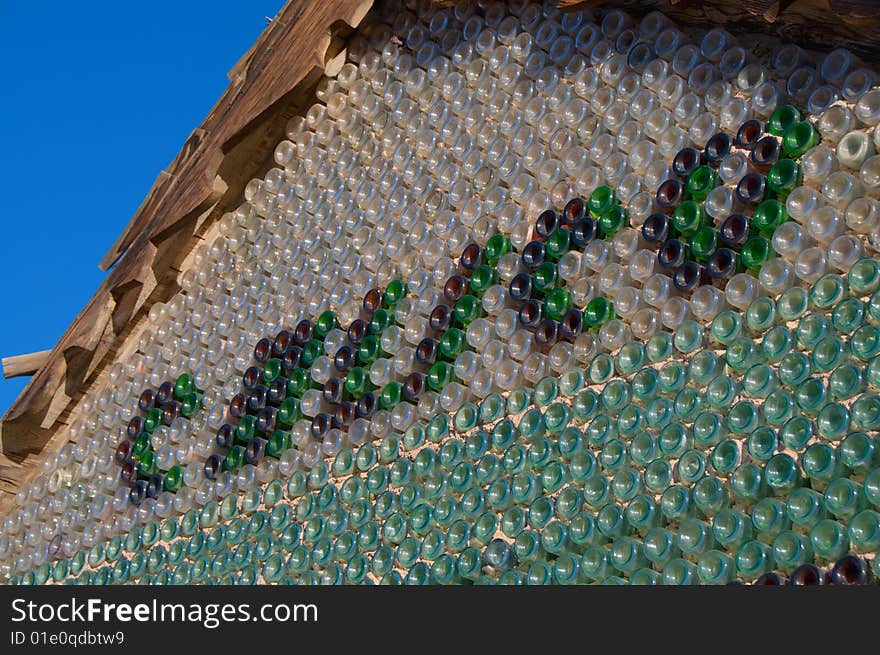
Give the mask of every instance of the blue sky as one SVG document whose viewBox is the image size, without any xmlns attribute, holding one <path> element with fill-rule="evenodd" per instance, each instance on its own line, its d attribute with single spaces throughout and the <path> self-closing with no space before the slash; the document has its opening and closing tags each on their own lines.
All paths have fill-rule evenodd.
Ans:
<svg viewBox="0 0 880 655">
<path fill-rule="evenodd" d="M 159 172 L 167 166 L 228 85 L 226 74 L 266 27 L 266 18 L 276 15 L 284 0 L 155 0 L 143 3 L 0 0 L 0 53 L 6 63 L 0 106 L 3 151 L 0 157 L 0 277 L 5 291 L 0 316 L 0 358 L 51 348 L 95 292 L 105 274 L 96 267 L 145 196 Z M 4 414 L 27 383 L 27 377 L 0 381 L 0 415 Z"/>
</svg>

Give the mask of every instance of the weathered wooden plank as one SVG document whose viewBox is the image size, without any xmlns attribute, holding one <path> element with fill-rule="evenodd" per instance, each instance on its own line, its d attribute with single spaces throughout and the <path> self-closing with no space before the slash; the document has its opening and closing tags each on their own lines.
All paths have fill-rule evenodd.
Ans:
<svg viewBox="0 0 880 655">
<path fill-rule="evenodd" d="M 740 34 L 754 32 L 778 36 L 811 49 L 828 49 L 846 47 L 869 63 L 876 64 L 880 61 L 880 8 L 876 0 L 591 0 L 587 1 L 560 0 L 557 5 L 566 10 L 589 8 L 609 9 L 618 8 L 641 14 L 654 10 L 661 11 L 680 24 L 707 27 L 720 25 Z"/>
<path fill-rule="evenodd" d="M 51 350 L 45 350 L 38 352 L 22 355 L 6 357 L 0 360 L 0 365 L 2 365 L 3 377 L 6 379 L 23 376 L 31 376 L 45 364 L 48 360 Z"/>
</svg>

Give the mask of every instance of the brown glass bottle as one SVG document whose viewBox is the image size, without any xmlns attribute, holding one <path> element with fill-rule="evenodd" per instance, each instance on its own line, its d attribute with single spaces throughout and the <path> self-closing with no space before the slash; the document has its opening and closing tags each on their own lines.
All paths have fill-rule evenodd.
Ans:
<svg viewBox="0 0 880 655">
<path fill-rule="evenodd" d="M 656 212 L 648 216 L 641 228 L 642 234 L 645 240 L 649 243 L 661 243 L 668 238 L 670 222 L 667 214 Z"/>
<path fill-rule="evenodd" d="M 138 405 L 139 410 L 146 413 L 150 411 L 155 405 L 155 392 L 151 389 L 146 389 L 139 395 Z"/>
<path fill-rule="evenodd" d="M 115 462 L 121 466 L 127 461 L 128 461 L 131 453 L 131 442 L 126 439 L 122 439 L 118 444 L 115 451 L 114 458 Z"/>
<path fill-rule="evenodd" d="M 331 377 L 323 384 L 322 395 L 326 402 L 335 405 L 342 401 L 344 390 L 343 379 L 336 377 Z"/>
<path fill-rule="evenodd" d="M 254 347 L 253 356 L 254 360 L 262 364 L 266 362 L 270 358 L 272 351 L 272 342 L 267 338 L 261 338 Z"/>
<path fill-rule="evenodd" d="M 704 163 L 702 155 L 699 151 L 691 147 L 686 147 L 679 151 L 673 159 L 672 166 L 672 170 L 675 175 L 681 179 L 685 179 L 697 168 Z"/>
<path fill-rule="evenodd" d="M 663 210 L 667 212 L 671 211 L 681 203 L 684 193 L 684 186 L 679 180 L 673 179 L 667 179 L 659 185 L 656 194 L 657 205 Z"/>
<path fill-rule="evenodd" d="M 253 414 L 257 413 L 266 407 L 267 393 L 267 388 L 263 385 L 258 385 L 249 392 L 247 399 L 247 412 Z"/>
<path fill-rule="evenodd" d="M 405 400 L 415 403 L 423 392 L 426 384 L 424 374 L 417 372 L 411 372 L 405 379 L 402 386 L 402 393 Z"/>
<path fill-rule="evenodd" d="M 658 252 L 658 262 L 661 267 L 667 269 L 674 269 L 684 263 L 687 249 L 683 242 L 677 239 L 667 239 L 661 246 Z"/>
<path fill-rule="evenodd" d="M 765 198 L 766 182 L 764 176 L 755 172 L 750 172 L 741 178 L 736 187 L 736 198 L 741 202 L 745 204 L 758 204 Z"/>
<path fill-rule="evenodd" d="M 253 437 L 248 443 L 245 448 L 245 459 L 246 463 L 254 465 L 260 462 L 265 455 L 266 449 L 266 440 L 260 437 Z"/>
<path fill-rule="evenodd" d="M 282 377 L 278 377 L 269 384 L 267 394 L 267 405 L 277 408 L 286 397 L 287 389 L 287 380 Z"/>
<path fill-rule="evenodd" d="M 314 331 L 314 327 L 311 321 L 304 319 L 297 324 L 293 336 L 294 343 L 302 348 L 311 340 Z"/>
<path fill-rule="evenodd" d="M 519 273 L 512 278 L 508 288 L 509 294 L 511 299 L 517 302 L 524 301 L 530 297 L 532 288 L 532 276 L 526 273 Z"/>
<path fill-rule="evenodd" d="M 543 242 L 537 241 L 530 241 L 523 249 L 521 256 L 521 260 L 523 267 L 529 271 L 533 271 L 543 263 L 546 257 L 546 248 Z"/>
<path fill-rule="evenodd" d="M 131 484 L 129 492 L 129 502 L 133 505 L 137 506 L 141 504 L 146 497 L 147 491 L 147 482 L 142 480 L 137 480 Z"/>
<path fill-rule="evenodd" d="M 231 417 L 237 419 L 243 417 L 247 412 L 247 397 L 242 393 L 238 393 L 233 396 L 229 403 L 229 413 Z"/>
<path fill-rule="evenodd" d="M 535 342 L 538 347 L 544 349 L 548 348 L 556 343 L 558 335 L 558 324 L 551 319 L 544 319 L 535 327 Z"/>
<path fill-rule="evenodd" d="M 537 299 L 530 299 L 521 306 L 518 313 L 518 321 L 521 327 L 528 329 L 537 327 L 541 320 L 542 316 L 542 305 Z"/>
<path fill-rule="evenodd" d="M 342 429 L 349 427 L 353 422 L 357 416 L 356 411 L 356 404 L 349 401 L 341 401 L 335 409 L 332 423 L 333 423 L 332 427 Z"/>
<path fill-rule="evenodd" d="M 205 477 L 210 480 L 215 479 L 222 467 L 223 457 L 219 454 L 215 453 L 208 457 L 204 463 L 203 470 Z"/>
<path fill-rule="evenodd" d="M 355 347 L 359 346 L 368 332 L 368 323 L 359 318 L 351 322 L 347 331 L 347 338 L 350 344 Z"/>
<path fill-rule="evenodd" d="M 789 579 L 789 584 L 793 586 L 810 586 L 823 584 L 824 579 L 821 571 L 814 564 L 802 564 L 793 571 Z"/>
<path fill-rule="evenodd" d="M 129 484 L 137 479 L 139 471 L 139 465 L 137 461 L 133 459 L 129 459 L 123 463 L 120 474 L 120 480 L 125 484 Z"/>
<path fill-rule="evenodd" d="M 161 419 L 163 424 L 166 426 L 170 426 L 180 414 L 180 403 L 173 401 L 165 402 L 161 407 L 162 411 L 162 415 Z"/>
<path fill-rule="evenodd" d="M 686 261 L 675 269 L 673 276 L 673 284 L 677 290 L 686 293 L 693 291 L 700 283 L 708 278 L 703 269 L 697 262 L 691 261 Z"/>
<path fill-rule="evenodd" d="M 134 415 L 127 425 L 126 430 L 126 435 L 130 440 L 134 440 L 143 430 L 144 421 L 142 417 Z"/>
<path fill-rule="evenodd" d="M 454 275 L 448 278 L 444 286 L 443 293 L 445 300 L 452 305 L 453 305 L 466 293 L 468 285 L 467 279 L 461 275 Z"/>
<path fill-rule="evenodd" d="M 569 226 L 573 226 L 579 221 L 587 216 L 588 209 L 586 201 L 582 198 L 576 197 L 567 202 L 563 210 L 561 219 L 563 224 Z"/>
<path fill-rule="evenodd" d="M 774 572 L 767 572 L 758 577 L 753 584 L 756 586 L 781 586 L 785 584 L 784 579 L 778 574 Z"/>
<path fill-rule="evenodd" d="M 157 498 L 163 489 L 164 475 L 161 473 L 155 473 L 147 480 L 146 489 L 146 498 Z"/>
<path fill-rule="evenodd" d="M 282 330 L 276 334 L 272 344 L 272 356 L 282 358 L 287 350 L 292 344 L 292 336 L 290 332 L 286 330 Z"/>
<path fill-rule="evenodd" d="M 421 364 L 425 364 L 429 365 L 435 362 L 438 352 L 439 342 L 429 337 L 425 337 L 418 343 L 415 353 L 416 361 Z"/>
<path fill-rule="evenodd" d="M 595 238 L 597 230 L 596 224 L 592 217 L 587 216 L 575 222 L 572 228 L 571 239 L 571 248 L 576 249 L 583 248 Z"/>
<path fill-rule="evenodd" d="M 579 310 L 575 308 L 570 308 L 563 316 L 559 323 L 558 329 L 559 337 L 562 339 L 573 342 L 581 332 L 583 323 L 583 313 Z"/>
<path fill-rule="evenodd" d="M 778 161 L 780 152 L 780 147 L 778 139 L 774 136 L 768 135 L 758 140 L 753 147 L 749 156 L 749 160 L 754 167 L 759 171 L 764 172 L 768 170 Z"/>
<path fill-rule="evenodd" d="M 332 427 L 332 418 L 328 413 L 321 412 L 312 417 L 311 434 L 313 438 L 319 441 L 323 439 Z"/>
<path fill-rule="evenodd" d="M 482 261 L 483 251 L 477 243 L 469 243 L 463 250 L 459 260 L 459 270 L 464 275 L 470 275 L 473 271 Z"/>
<path fill-rule="evenodd" d="M 429 316 L 429 328 L 435 332 L 440 332 L 446 329 L 450 325 L 452 318 L 452 312 L 448 306 L 444 305 L 438 305 L 434 307 Z"/>
<path fill-rule="evenodd" d="M 346 373 L 355 365 L 357 358 L 356 352 L 352 347 L 345 345 L 338 350 L 334 356 L 334 368 L 341 373 Z"/>
<path fill-rule="evenodd" d="M 741 125 L 737 132 L 735 139 L 736 146 L 743 149 L 751 150 L 764 133 L 764 126 L 757 120 L 748 120 Z"/>
<path fill-rule="evenodd" d="M 732 145 L 732 140 L 730 136 L 723 132 L 719 132 L 710 137 L 706 144 L 703 153 L 707 163 L 717 165 L 730 152 Z"/>
<path fill-rule="evenodd" d="M 363 395 L 357 400 L 356 407 L 356 414 L 357 418 L 370 418 L 374 413 L 378 405 L 378 400 L 376 394 L 372 390 Z"/>
<path fill-rule="evenodd" d="M 234 442 L 234 430 L 233 426 L 227 423 L 220 426 L 215 433 L 215 442 L 218 447 L 225 449 L 231 447 Z"/>
<path fill-rule="evenodd" d="M 299 366 L 302 350 L 300 346 L 292 345 L 287 348 L 281 359 L 282 361 L 282 375 L 286 377 L 289 376 L 292 371 Z"/>
<path fill-rule="evenodd" d="M 255 428 L 259 431 L 267 435 L 274 431 L 277 421 L 277 410 L 273 407 L 267 406 L 258 412 L 256 417 Z"/>
<path fill-rule="evenodd" d="M 247 391 L 252 391 L 259 383 L 261 376 L 261 372 L 259 368 L 255 366 L 250 366 L 244 373 L 242 377 L 242 382 L 243 388 Z"/>
<path fill-rule="evenodd" d="M 744 214 L 732 214 L 725 219 L 719 229 L 719 237 L 724 244 L 731 247 L 740 246 L 744 244 L 749 238 L 749 220 Z"/>
<path fill-rule="evenodd" d="M 381 291 L 377 288 L 373 288 L 365 294 L 362 305 L 364 311 L 367 315 L 371 315 L 381 308 L 383 295 Z"/>
<path fill-rule="evenodd" d="M 868 581 L 868 570 L 863 559 L 853 555 L 847 555 L 836 561 L 832 568 L 828 577 L 830 583 L 836 585 L 865 585 Z"/>
<path fill-rule="evenodd" d="M 538 238 L 544 240 L 559 226 L 560 218 L 557 212 L 552 209 L 547 209 L 540 213 L 535 222 L 535 233 Z"/>
<path fill-rule="evenodd" d="M 737 261 L 737 253 L 729 248 L 718 248 L 709 258 L 706 263 L 706 274 L 712 279 L 720 280 L 730 278 L 736 273 Z"/>
</svg>

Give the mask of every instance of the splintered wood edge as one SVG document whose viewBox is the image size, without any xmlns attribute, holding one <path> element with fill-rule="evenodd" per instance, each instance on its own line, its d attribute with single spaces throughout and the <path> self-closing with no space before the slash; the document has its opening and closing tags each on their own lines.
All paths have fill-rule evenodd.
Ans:
<svg viewBox="0 0 880 655">
<path fill-rule="evenodd" d="M 6 357 L 0 360 L 4 379 L 9 379 L 22 376 L 28 376 L 32 375 L 44 365 L 48 360 L 51 350 L 46 350 L 38 352 L 22 355 Z"/>
</svg>

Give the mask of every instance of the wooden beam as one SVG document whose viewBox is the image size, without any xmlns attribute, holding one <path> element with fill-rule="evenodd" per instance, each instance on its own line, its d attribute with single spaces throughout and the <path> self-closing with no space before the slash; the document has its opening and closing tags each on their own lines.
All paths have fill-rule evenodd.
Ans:
<svg viewBox="0 0 880 655">
<path fill-rule="evenodd" d="M 588 9 L 610 10 L 617 8 L 640 16 L 653 10 L 661 11 L 678 24 L 702 27 L 724 27 L 739 36 L 758 32 L 796 43 L 809 50 L 845 48 L 860 56 L 866 63 L 873 65 L 880 63 L 880 14 L 877 0 L 557 0 L 557 6 L 564 11 Z M 451 6 L 456 4 L 456 0 L 440 0 L 441 4 Z"/>
<path fill-rule="evenodd" d="M 7 379 L 24 376 L 30 376 L 34 374 L 48 361 L 51 350 L 45 350 L 38 352 L 22 355 L 6 357 L 0 360 L 0 365 L 2 365 L 3 377 Z"/>
</svg>

